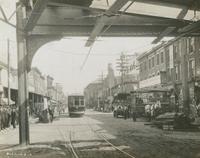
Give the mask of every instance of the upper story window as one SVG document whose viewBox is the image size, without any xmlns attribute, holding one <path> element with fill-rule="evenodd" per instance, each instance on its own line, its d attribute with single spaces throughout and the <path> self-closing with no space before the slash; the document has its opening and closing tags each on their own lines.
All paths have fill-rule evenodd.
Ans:
<svg viewBox="0 0 200 158">
<path fill-rule="evenodd" d="M 194 38 L 189 38 L 189 53 L 195 52 L 194 51 Z"/>
<path fill-rule="evenodd" d="M 149 69 L 151 69 L 151 59 L 149 59 Z"/>
<path fill-rule="evenodd" d="M 164 52 L 161 52 L 161 63 L 165 62 L 164 61 Z"/>
<path fill-rule="evenodd" d="M 176 64 L 175 69 L 175 79 L 178 80 L 178 66 Z"/>
<path fill-rule="evenodd" d="M 152 67 L 154 67 L 154 57 L 152 57 Z"/>
<path fill-rule="evenodd" d="M 145 60 L 144 65 L 144 70 L 147 70 L 147 64 Z"/>
<path fill-rule="evenodd" d="M 157 55 L 157 65 L 159 65 L 159 57 L 160 57 L 158 53 Z"/>
<path fill-rule="evenodd" d="M 142 66 L 142 62 L 140 65 L 140 72 L 142 72 L 143 71 Z"/>
<path fill-rule="evenodd" d="M 176 60 L 178 53 L 178 45 L 174 45 L 174 50 L 173 48 L 174 52 L 174 57 Z"/>
<path fill-rule="evenodd" d="M 175 78 L 176 80 L 180 80 L 181 75 L 180 72 L 181 74 L 181 69 L 180 64 L 179 64 L 175 66 Z"/>
<path fill-rule="evenodd" d="M 189 71 L 188 75 L 190 76 L 194 76 L 195 74 L 195 60 L 190 60 L 189 63 Z"/>
</svg>

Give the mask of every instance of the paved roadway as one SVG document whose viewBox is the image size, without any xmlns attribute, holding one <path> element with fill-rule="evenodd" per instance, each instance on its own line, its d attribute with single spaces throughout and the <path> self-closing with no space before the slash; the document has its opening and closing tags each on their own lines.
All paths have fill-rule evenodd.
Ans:
<svg viewBox="0 0 200 158">
<path fill-rule="evenodd" d="M 131 119 L 127 120 L 120 118 L 117 119 L 112 117 L 112 114 L 89 111 L 87 111 L 84 117 L 78 118 L 70 118 L 64 115 L 52 123 L 45 124 L 32 122 L 30 125 L 30 133 L 31 143 L 30 147 L 22 148 L 16 145 L 18 142 L 18 129 L 9 129 L 0 133 L 0 158 L 19 158 L 23 157 L 32 158 L 66 158 L 70 157 L 81 158 L 144 158 L 200 158 L 200 132 L 175 132 L 163 131 L 143 124 L 146 123 L 141 121 L 133 123 Z"/>
</svg>

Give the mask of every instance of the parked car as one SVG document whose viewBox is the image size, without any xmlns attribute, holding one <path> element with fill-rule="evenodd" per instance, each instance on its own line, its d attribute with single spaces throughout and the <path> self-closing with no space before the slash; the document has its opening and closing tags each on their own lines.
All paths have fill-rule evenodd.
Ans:
<svg viewBox="0 0 200 158">
<path fill-rule="evenodd" d="M 118 118 L 119 116 L 124 117 L 124 110 L 123 106 L 119 105 L 120 106 L 116 106 L 114 109 L 113 114 L 114 117 Z"/>
</svg>

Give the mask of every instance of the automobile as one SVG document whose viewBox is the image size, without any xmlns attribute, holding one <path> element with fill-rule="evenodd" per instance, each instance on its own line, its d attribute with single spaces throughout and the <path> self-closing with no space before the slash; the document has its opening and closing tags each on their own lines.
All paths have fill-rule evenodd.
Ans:
<svg viewBox="0 0 200 158">
<path fill-rule="evenodd" d="M 118 106 L 116 106 L 113 111 L 113 116 L 117 118 L 120 116 L 124 117 L 124 108 L 120 105 Z"/>
</svg>

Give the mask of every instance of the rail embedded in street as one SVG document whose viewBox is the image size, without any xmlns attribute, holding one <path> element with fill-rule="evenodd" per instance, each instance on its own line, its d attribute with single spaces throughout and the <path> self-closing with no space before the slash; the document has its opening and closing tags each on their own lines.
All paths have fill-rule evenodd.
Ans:
<svg viewBox="0 0 200 158">
<path fill-rule="evenodd" d="M 100 138 L 102 139 L 112 147 L 116 150 L 131 158 L 136 158 L 136 157 L 129 154 L 128 152 L 124 151 L 116 146 L 107 139 L 105 135 L 93 129 L 90 123 L 89 124 L 87 120 L 87 124 L 88 126 L 91 130 L 92 131 Z"/>
</svg>

